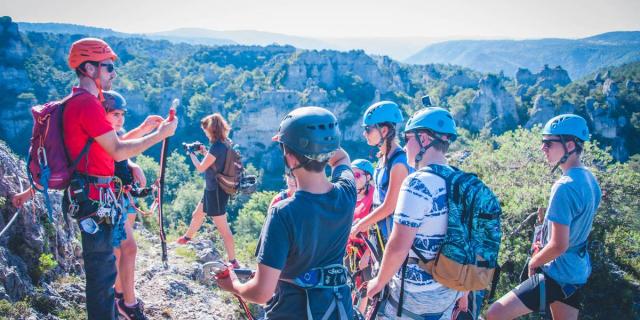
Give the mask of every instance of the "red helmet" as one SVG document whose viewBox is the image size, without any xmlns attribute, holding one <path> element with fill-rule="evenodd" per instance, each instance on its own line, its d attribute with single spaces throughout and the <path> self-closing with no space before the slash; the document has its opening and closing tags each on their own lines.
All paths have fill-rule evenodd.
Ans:
<svg viewBox="0 0 640 320">
<path fill-rule="evenodd" d="M 83 62 L 90 61 L 100 61 L 108 59 L 116 60 L 117 56 L 106 42 L 100 39 L 94 38 L 83 38 L 73 43 L 71 47 L 68 59 L 68 64 L 71 69 L 77 69 Z"/>
</svg>

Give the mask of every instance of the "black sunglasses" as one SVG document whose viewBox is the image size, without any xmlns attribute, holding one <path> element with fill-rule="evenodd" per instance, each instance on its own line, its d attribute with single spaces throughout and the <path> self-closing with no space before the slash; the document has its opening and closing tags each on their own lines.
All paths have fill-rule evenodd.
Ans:
<svg viewBox="0 0 640 320">
<path fill-rule="evenodd" d="M 100 66 L 105 67 L 109 73 L 112 73 L 115 69 L 115 68 L 114 64 L 102 63 L 101 62 Z"/>
<path fill-rule="evenodd" d="M 542 142 L 545 148 L 550 148 L 554 142 L 562 142 L 562 140 L 560 139 L 543 139 Z"/>
<path fill-rule="evenodd" d="M 369 132 L 375 128 L 377 127 L 374 125 L 370 126 L 368 125 L 364 127 L 365 132 L 369 133 Z"/>
</svg>

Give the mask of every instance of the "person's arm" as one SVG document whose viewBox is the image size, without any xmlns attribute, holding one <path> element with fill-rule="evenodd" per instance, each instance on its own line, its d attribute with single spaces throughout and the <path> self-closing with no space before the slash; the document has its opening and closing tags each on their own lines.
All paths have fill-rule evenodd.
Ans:
<svg viewBox="0 0 640 320">
<path fill-rule="evenodd" d="M 395 223 L 384 253 L 380 269 L 377 276 L 368 283 L 367 290 L 367 294 L 370 298 L 382 290 L 387 283 L 391 280 L 393 276 L 401 267 L 411 248 L 418 230 L 418 228 L 408 226 L 403 224 Z"/>
<path fill-rule="evenodd" d="M 172 121 L 164 121 L 159 127 L 157 131 L 142 138 L 139 138 L 127 140 L 122 140 L 118 138 L 115 131 L 113 130 L 96 137 L 95 140 L 115 161 L 122 161 L 137 155 L 143 152 L 155 144 L 174 134 L 178 123 L 178 119 L 177 117 Z"/>
<path fill-rule="evenodd" d="M 146 185 L 147 181 L 142 168 L 131 160 L 130 158 L 128 161 L 128 167 L 130 168 L 134 181 L 138 182 L 140 187 L 144 188 Z"/>
<path fill-rule="evenodd" d="M 350 166 L 351 164 L 350 159 L 348 154 L 344 149 L 340 148 L 339 148 L 328 162 L 328 163 L 332 169 L 342 165 Z"/>
<path fill-rule="evenodd" d="M 575 192 L 570 185 L 562 183 L 555 183 L 552 189 L 552 196 L 550 200 L 546 215 L 549 224 L 551 234 L 549 241 L 538 253 L 531 257 L 529 264 L 529 276 L 533 275 L 536 269 L 558 257 L 564 253 L 569 248 L 570 226 L 575 206 L 574 199 Z"/>
<path fill-rule="evenodd" d="M 148 134 L 154 130 L 162 123 L 164 119 L 160 116 L 156 115 L 150 115 L 137 127 L 121 136 L 121 140 L 126 140 L 131 139 L 140 138 Z"/>
<path fill-rule="evenodd" d="M 531 257 L 529 264 L 529 276 L 535 274 L 535 270 L 541 266 L 557 258 L 564 253 L 565 253 L 569 246 L 570 229 L 568 225 L 564 225 L 556 222 L 551 221 L 551 235 L 550 240 L 538 253 Z"/>
<path fill-rule="evenodd" d="M 352 229 L 351 234 L 354 235 L 360 232 L 364 232 L 373 224 L 393 214 L 394 210 L 396 206 L 399 193 L 403 180 L 408 176 L 408 169 L 403 165 L 396 165 L 392 167 L 388 188 L 385 199 L 381 205 L 368 215 L 359 221 Z"/>
<path fill-rule="evenodd" d="M 254 277 L 244 284 L 239 281 L 231 268 L 230 271 L 231 276 L 227 278 L 217 280 L 218 286 L 223 290 L 228 291 L 241 297 L 250 302 L 258 304 L 265 304 L 274 294 L 281 272 L 282 271 L 262 264 L 259 264 Z"/>
<path fill-rule="evenodd" d="M 29 188 L 22 192 L 14 195 L 11 200 L 14 207 L 19 208 L 21 208 L 24 204 L 26 202 L 32 199 L 34 194 L 33 190 L 30 186 Z"/>
<path fill-rule="evenodd" d="M 210 166 L 214 164 L 216 157 L 211 154 L 212 153 L 207 152 L 201 163 L 195 154 L 195 153 L 191 152 L 189 154 L 192 162 L 196 168 L 197 171 L 201 173 L 207 170 Z"/>
</svg>

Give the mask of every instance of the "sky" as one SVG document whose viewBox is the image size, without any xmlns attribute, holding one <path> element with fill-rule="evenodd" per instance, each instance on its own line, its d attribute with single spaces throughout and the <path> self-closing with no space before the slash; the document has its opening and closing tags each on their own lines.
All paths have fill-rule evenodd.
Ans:
<svg viewBox="0 0 640 320">
<path fill-rule="evenodd" d="M 256 30 L 319 38 L 378 37 L 424 37 L 439 38 L 448 37 L 529 39 L 546 37 L 579 38 L 610 31 L 629 30 L 640 30 L 640 0 L 582 0 L 578 1 L 550 0 L 393 0 L 384 1 L 366 0 L 225 0 L 190 0 L 172 1 L 150 0 L 112 0 L 103 2 L 88 0 L 0 0 L 0 15 L 10 15 L 14 21 L 27 22 L 53 22 L 78 24 L 106 28 L 129 33 L 149 33 L 182 28 L 203 28 L 217 30 Z"/>
</svg>

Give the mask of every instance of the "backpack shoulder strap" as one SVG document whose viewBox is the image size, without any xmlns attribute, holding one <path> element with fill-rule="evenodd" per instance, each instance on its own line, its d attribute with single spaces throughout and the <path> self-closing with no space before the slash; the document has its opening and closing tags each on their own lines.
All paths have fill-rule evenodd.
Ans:
<svg viewBox="0 0 640 320">
<path fill-rule="evenodd" d="M 90 147 L 94 140 L 91 136 L 87 141 L 85 145 L 78 156 L 72 161 L 64 144 L 64 127 L 63 123 L 64 109 L 67 102 L 74 98 L 78 96 L 89 92 L 83 89 L 80 89 L 70 94 L 61 100 L 59 101 L 61 110 L 60 111 L 59 122 L 60 132 L 61 138 L 63 142 L 63 150 L 70 168 L 75 168 L 82 157 L 88 152 Z"/>
</svg>

